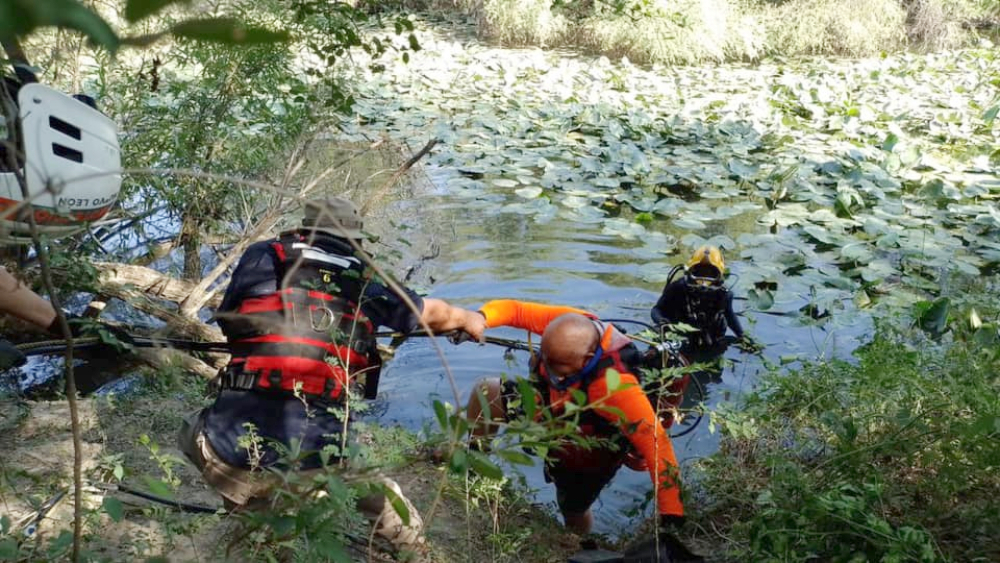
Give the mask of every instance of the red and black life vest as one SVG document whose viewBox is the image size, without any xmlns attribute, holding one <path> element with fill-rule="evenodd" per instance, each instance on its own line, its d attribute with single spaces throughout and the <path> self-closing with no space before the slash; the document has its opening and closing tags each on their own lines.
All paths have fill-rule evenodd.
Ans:
<svg viewBox="0 0 1000 563">
<path fill-rule="evenodd" d="M 365 283 L 364 263 L 354 256 L 350 246 L 334 239 L 324 239 L 324 249 L 314 245 L 301 233 L 284 234 L 271 245 L 276 256 L 275 271 L 280 284 L 273 293 L 243 299 L 224 327 L 231 346 L 232 358 L 223 376 L 223 387 L 228 388 L 296 394 L 331 401 L 343 399 L 345 387 L 363 380 L 365 398 L 374 398 L 380 366 L 372 323 L 362 314 L 359 306 Z"/>
</svg>

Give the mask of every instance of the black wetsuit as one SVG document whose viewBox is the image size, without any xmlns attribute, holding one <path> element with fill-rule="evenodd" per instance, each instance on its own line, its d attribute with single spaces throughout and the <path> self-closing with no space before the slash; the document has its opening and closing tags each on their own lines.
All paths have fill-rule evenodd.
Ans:
<svg viewBox="0 0 1000 563">
<path fill-rule="evenodd" d="M 686 352 L 700 355 L 720 348 L 728 326 L 737 338 L 743 337 L 743 329 L 733 309 L 733 293 L 723 287 L 705 289 L 692 287 L 683 279 L 667 283 L 655 306 L 651 310 L 652 320 L 659 326 L 670 324 L 683 323 L 698 329 L 697 333 L 688 334 L 683 348 Z M 726 346 L 721 346 L 722 351 Z"/>
</svg>

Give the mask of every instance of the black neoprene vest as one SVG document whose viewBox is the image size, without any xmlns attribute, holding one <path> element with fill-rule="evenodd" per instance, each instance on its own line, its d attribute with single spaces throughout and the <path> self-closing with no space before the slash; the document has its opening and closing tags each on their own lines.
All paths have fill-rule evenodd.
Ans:
<svg viewBox="0 0 1000 563">
<path fill-rule="evenodd" d="M 344 398 L 344 387 L 363 381 L 364 397 L 375 398 L 380 367 L 372 324 L 362 313 L 359 305 L 366 281 L 364 264 L 356 257 L 348 243 L 325 241 L 325 250 L 311 244 L 303 234 L 290 232 L 271 244 L 276 256 L 275 271 L 280 284 L 273 293 L 243 299 L 224 327 L 231 346 L 232 358 L 223 378 L 223 387 L 227 388 L 295 394 L 335 401 Z"/>
</svg>

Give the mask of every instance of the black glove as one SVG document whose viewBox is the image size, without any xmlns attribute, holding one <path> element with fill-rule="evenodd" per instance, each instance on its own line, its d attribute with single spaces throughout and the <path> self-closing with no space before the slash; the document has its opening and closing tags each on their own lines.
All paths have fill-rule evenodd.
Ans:
<svg viewBox="0 0 1000 563">
<path fill-rule="evenodd" d="M 5 340 L 0 340 L 0 372 L 11 368 L 18 367 L 26 363 L 26 358 L 20 349 L 11 343 Z"/>
</svg>

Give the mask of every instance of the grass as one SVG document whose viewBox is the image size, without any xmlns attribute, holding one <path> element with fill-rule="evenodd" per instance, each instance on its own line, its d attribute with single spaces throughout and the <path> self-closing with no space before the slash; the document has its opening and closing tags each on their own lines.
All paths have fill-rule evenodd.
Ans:
<svg viewBox="0 0 1000 563">
<path fill-rule="evenodd" d="M 701 504 L 691 515 L 706 529 L 715 530 L 735 560 L 1000 561 L 1000 531 L 990 523 L 1000 519 L 1000 405 L 996 399 L 1000 386 L 1000 355 L 996 348 L 996 322 L 975 330 L 967 328 L 972 313 L 965 307 L 951 324 L 951 330 L 937 342 L 921 334 L 882 327 L 878 336 L 856 354 L 856 363 L 833 362 L 811 365 L 793 373 L 766 377 L 759 388 L 737 408 L 716 418 L 722 432 L 721 452 L 701 461 Z"/>
<path fill-rule="evenodd" d="M 476 19 L 480 35 L 507 45 L 535 45 L 545 47 L 573 47 L 641 63 L 684 64 L 730 60 L 755 60 L 765 56 L 829 55 L 861 57 L 908 48 L 931 50 L 957 47 L 973 42 L 979 30 L 997 29 L 1000 11 L 995 3 L 983 0 L 722 0 L 554 2 L 550 0 L 427 0 L 421 7 L 439 11 L 458 10 Z M 407 3 L 410 9 L 421 3 Z"/>
</svg>

